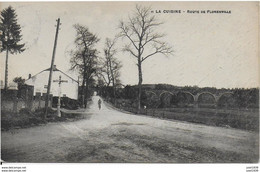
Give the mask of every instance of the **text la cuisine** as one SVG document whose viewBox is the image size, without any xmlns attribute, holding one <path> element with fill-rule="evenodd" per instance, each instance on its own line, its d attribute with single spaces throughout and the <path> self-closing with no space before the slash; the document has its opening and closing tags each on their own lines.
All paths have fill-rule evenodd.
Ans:
<svg viewBox="0 0 260 172">
<path fill-rule="evenodd" d="M 228 10 L 187 10 L 186 12 L 189 13 L 212 13 L 210 14 L 215 13 L 226 13 L 230 14 L 232 12 Z M 182 13 L 182 11 L 180 10 L 155 10 L 155 13 Z M 185 14 L 185 11 L 183 11 L 184 12 Z"/>
<path fill-rule="evenodd" d="M 181 10 L 155 10 L 155 13 L 181 13 Z"/>
</svg>

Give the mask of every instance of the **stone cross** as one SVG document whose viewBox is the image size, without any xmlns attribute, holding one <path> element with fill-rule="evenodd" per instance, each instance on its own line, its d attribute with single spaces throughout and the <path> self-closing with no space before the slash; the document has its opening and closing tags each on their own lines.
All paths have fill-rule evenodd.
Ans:
<svg viewBox="0 0 260 172">
<path fill-rule="evenodd" d="M 60 106 L 61 104 L 60 103 L 61 89 L 61 83 L 65 82 L 69 82 L 66 80 L 61 80 L 61 76 L 59 76 L 59 80 L 53 80 L 53 82 L 58 82 L 59 86 L 58 100 L 57 109 L 57 113 L 58 117 L 61 117 Z"/>
</svg>

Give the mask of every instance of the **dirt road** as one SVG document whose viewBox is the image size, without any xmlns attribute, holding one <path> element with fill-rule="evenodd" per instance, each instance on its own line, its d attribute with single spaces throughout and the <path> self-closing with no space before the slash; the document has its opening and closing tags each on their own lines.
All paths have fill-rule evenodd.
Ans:
<svg viewBox="0 0 260 172">
<path fill-rule="evenodd" d="M 171 162 L 176 163 L 203 162 L 258 162 L 258 134 L 235 129 L 215 127 L 176 121 L 162 120 L 161 119 L 135 115 L 118 111 L 103 103 L 100 111 L 97 102 L 99 97 L 94 95 L 92 105 L 85 111 L 86 115 L 85 119 L 78 121 L 70 122 L 50 123 L 46 125 L 30 128 L 13 130 L 6 132 L 2 132 L 2 147 L 1 145 L 2 160 L 10 162 Z"/>
</svg>

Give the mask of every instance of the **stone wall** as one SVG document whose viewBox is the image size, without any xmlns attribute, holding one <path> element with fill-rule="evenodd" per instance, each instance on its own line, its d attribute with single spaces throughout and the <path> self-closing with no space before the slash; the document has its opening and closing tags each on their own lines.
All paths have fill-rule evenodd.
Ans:
<svg viewBox="0 0 260 172">
<path fill-rule="evenodd" d="M 21 109 L 26 108 L 31 109 L 29 110 L 34 111 L 37 109 L 46 107 L 45 106 L 45 96 L 38 95 L 34 96 L 33 95 L 33 89 L 35 89 L 31 86 L 27 86 L 25 85 L 19 90 L 7 90 L 1 89 L 1 111 L 8 111 L 18 113 Z M 52 96 L 50 96 L 49 103 L 49 107 L 53 106 L 52 105 Z"/>
</svg>

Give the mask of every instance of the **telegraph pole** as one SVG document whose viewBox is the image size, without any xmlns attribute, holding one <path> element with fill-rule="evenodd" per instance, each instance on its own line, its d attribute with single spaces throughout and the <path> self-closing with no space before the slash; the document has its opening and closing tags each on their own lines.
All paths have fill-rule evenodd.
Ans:
<svg viewBox="0 0 260 172">
<path fill-rule="evenodd" d="M 53 69 L 54 61 L 55 57 L 56 49 L 57 42 L 59 29 L 60 23 L 60 18 L 59 18 L 55 21 L 57 21 L 56 33 L 55 38 L 53 51 L 51 64 L 50 68 L 49 77 L 47 91 L 47 93 L 45 101 L 45 111 L 44 118 L 46 118 L 48 113 L 48 109 L 49 99 L 50 95 L 49 97 L 50 92 L 52 77 Z"/>
</svg>

